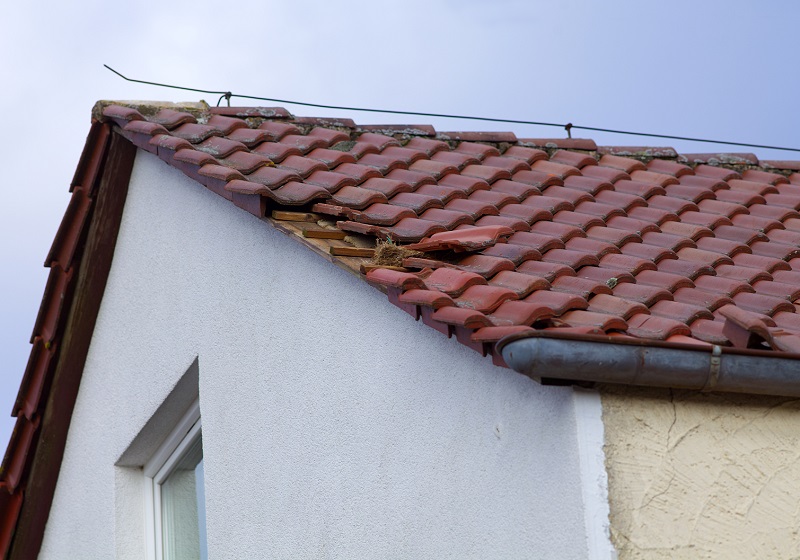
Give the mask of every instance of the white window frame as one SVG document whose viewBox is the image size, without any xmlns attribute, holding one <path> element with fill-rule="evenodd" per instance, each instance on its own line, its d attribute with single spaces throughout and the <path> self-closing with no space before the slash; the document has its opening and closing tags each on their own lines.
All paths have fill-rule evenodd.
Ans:
<svg viewBox="0 0 800 560">
<path fill-rule="evenodd" d="M 146 560 L 163 560 L 163 538 L 161 512 L 161 499 L 160 486 L 173 470 L 176 465 L 182 458 L 186 451 L 201 435 L 201 424 L 199 400 L 195 400 L 173 430 L 167 437 L 144 467 L 145 515 Z"/>
</svg>

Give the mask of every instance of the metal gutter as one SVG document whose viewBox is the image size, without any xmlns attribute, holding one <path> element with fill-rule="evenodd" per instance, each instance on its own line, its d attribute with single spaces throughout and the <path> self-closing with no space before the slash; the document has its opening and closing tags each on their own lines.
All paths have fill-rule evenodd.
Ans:
<svg viewBox="0 0 800 560">
<path fill-rule="evenodd" d="M 498 342 L 498 348 L 507 364 L 516 371 L 541 381 L 550 379 L 580 382 L 613 383 L 639 386 L 800 397 L 800 355 L 782 352 L 736 349 L 711 345 L 695 345 L 637 340 L 617 337 L 561 334 L 550 332 L 533 332 L 511 336 Z"/>
</svg>

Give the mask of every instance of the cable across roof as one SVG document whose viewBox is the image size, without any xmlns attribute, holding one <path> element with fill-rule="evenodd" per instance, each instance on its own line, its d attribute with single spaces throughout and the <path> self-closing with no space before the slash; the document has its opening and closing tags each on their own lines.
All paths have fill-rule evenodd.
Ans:
<svg viewBox="0 0 800 560">
<path fill-rule="evenodd" d="M 217 106 L 221 103 L 222 99 L 226 99 L 230 107 L 230 99 L 234 97 L 252 100 L 336 110 L 416 116 L 514 124 L 554 127 L 565 129 L 570 137 L 572 129 L 636 136 L 726 145 L 744 147 L 796 152 L 800 153 L 800 148 L 785 147 L 741 142 L 640 132 L 570 124 L 490 117 L 385 109 L 350 107 L 247 95 L 234 93 L 230 91 L 209 90 L 179 86 L 129 78 L 109 66 L 104 64 L 107 69 L 127 81 L 149 85 L 215 95 L 220 95 Z"/>
</svg>

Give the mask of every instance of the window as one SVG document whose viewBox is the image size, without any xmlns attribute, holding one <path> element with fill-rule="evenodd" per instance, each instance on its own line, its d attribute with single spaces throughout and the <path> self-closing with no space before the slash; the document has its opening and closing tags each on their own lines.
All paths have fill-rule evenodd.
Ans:
<svg viewBox="0 0 800 560">
<path fill-rule="evenodd" d="M 195 402 L 144 468 L 146 480 L 146 522 L 148 545 L 148 558 L 152 560 L 207 560 L 203 455 L 199 404 Z"/>
</svg>

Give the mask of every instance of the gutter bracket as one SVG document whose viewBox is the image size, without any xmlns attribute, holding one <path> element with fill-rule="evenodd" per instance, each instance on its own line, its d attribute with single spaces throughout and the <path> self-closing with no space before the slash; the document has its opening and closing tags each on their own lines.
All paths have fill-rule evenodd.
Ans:
<svg viewBox="0 0 800 560">
<path fill-rule="evenodd" d="M 709 391 L 713 391 L 718 382 L 721 368 L 721 362 L 722 350 L 720 346 L 714 345 L 713 347 L 709 365 L 709 376 L 707 381 L 701 391 L 705 392 Z"/>
</svg>

